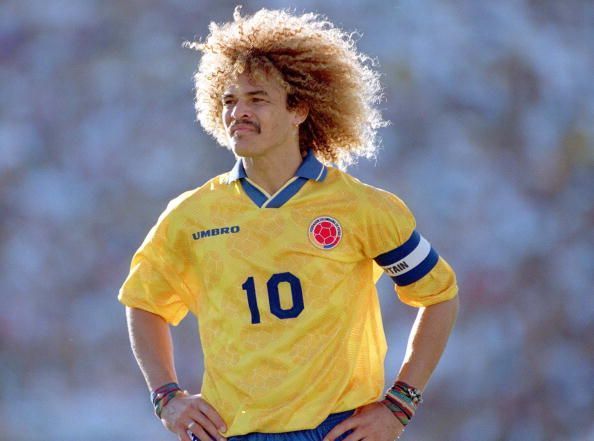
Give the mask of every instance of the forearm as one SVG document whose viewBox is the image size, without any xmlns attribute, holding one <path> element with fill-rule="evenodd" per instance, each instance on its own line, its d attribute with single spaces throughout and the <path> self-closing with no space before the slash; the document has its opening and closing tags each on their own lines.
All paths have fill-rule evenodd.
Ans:
<svg viewBox="0 0 594 441">
<path fill-rule="evenodd" d="M 177 378 L 174 365 L 173 346 L 169 326 L 165 320 L 159 316 L 143 310 L 126 307 L 126 314 L 130 341 L 132 350 L 145 379 L 149 389 L 153 390 L 169 382 L 177 382 Z"/>
<path fill-rule="evenodd" d="M 420 309 L 418 313 L 410 334 L 404 360 L 398 375 L 398 379 L 423 391 L 442 355 L 456 319 L 459 305 L 458 296 L 456 298 Z"/>
</svg>

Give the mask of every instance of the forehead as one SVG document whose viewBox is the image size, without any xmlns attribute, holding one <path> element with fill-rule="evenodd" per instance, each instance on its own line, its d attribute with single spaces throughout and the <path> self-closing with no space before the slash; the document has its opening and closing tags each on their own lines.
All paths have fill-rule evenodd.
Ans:
<svg viewBox="0 0 594 441">
<path fill-rule="evenodd" d="M 257 91 L 262 91 L 271 96 L 281 96 L 286 93 L 277 81 L 269 76 L 263 73 L 260 75 L 249 75 L 244 73 L 239 75 L 227 84 L 223 91 L 223 95 L 230 94 L 236 95 L 250 93 Z"/>
</svg>

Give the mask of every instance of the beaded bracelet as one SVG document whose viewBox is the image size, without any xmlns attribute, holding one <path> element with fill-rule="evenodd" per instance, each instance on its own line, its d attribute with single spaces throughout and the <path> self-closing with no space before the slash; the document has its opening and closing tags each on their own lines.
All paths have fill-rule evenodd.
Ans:
<svg viewBox="0 0 594 441">
<path fill-rule="evenodd" d="M 408 424 L 416 411 L 418 405 L 423 401 L 421 393 L 419 390 L 401 381 L 397 381 L 386 393 L 385 398 L 381 403 L 385 405 L 404 426 Z"/>
<path fill-rule="evenodd" d="M 396 381 L 390 390 L 398 390 L 409 398 L 416 407 L 423 402 L 422 394 L 419 389 L 413 387 L 402 381 Z"/>
<path fill-rule="evenodd" d="M 181 389 L 177 383 L 173 382 L 164 385 L 158 388 L 151 392 L 151 400 L 154 407 L 156 416 L 160 419 L 163 408 L 169 403 L 169 401 L 178 395 L 183 393 Z"/>
</svg>

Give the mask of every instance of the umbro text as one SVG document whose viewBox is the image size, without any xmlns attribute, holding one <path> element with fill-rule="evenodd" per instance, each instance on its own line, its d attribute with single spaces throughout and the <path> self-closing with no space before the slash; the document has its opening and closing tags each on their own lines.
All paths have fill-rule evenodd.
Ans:
<svg viewBox="0 0 594 441">
<path fill-rule="evenodd" d="M 240 232 L 240 227 L 236 225 L 236 226 L 216 228 L 196 232 L 192 234 L 193 240 L 197 240 L 209 237 L 221 235 L 226 234 L 232 234 Z"/>
</svg>

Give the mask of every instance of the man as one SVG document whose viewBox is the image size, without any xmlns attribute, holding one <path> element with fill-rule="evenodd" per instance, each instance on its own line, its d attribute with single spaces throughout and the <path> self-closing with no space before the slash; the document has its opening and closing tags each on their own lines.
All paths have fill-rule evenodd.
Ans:
<svg viewBox="0 0 594 441">
<path fill-rule="evenodd" d="M 401 200 L 389 193 L 364 184 L 326 163 L 350 164 L 357 157 L 374 154 L 376 129 L 384 124 L 374 106 L 380 95 L 378 77 L 352 43 L 348 35 L 311 13 L 299 17 L 283 11 L 262 10 L 245 18 L 236 9 L 233 22 L 219 26 L 212 24 L 207 42 L 188 44 L 204 53 L 195 79 L 197 116 L 205 129 L 239 158 L 232 170 L 172 200 L 133 258 L 130 273 L 118 296 L 125 305 L 132 348 L 152 395 L 155 411 L 166 427 L 184 441 L 235 438 L 252 441 L 262 432 L 275 441 L 299 439 L 393 440 L 401 434 L 421 400 L 421 394 L 442 353 L 458 312 L 455 273 L 415 229 L 415 219 Z M 420 308 L 396 382 L 383 397 L 383 364 L 386 347 L 375 286 L 382 269 L 395 280 L 400 300 Z M 177 325 L 189 310 L 198 317 L 205 369 L 201 394 L 193 395 L 177 386 L 169 324 Z"/>
</svg>

